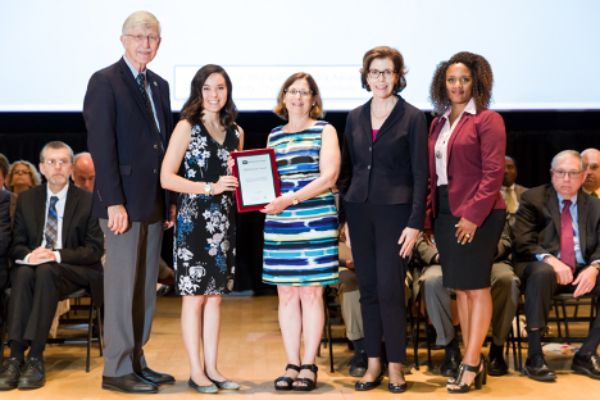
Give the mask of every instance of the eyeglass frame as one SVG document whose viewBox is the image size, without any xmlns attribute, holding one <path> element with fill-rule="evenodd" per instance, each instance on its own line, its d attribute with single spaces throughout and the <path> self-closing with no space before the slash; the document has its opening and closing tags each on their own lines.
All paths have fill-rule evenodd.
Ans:
<svg viewBox="0 0 600 400">
<path fill-rule="evenodd" d="M 288 94 L 288 92 L 291 96 L 295 96 L 296 94 L 300 94 L 302 98 L 303 97 L 309 97 L 307 96 L 312 95 L 315 93 L 311 90 L 310 90 L 307 92 L 302 90 L 290 89 L 286 89 L 285 88 L 284 93 Z"/>
<path fill-rule="evenodd" d="M 57 160 L 51 159 L 47 159 L 42 163 L 51 167 L 55 166 L 57 162 L 61 167 L 63 166 L 71 164 L 71 161 L 70 161 L 66 159 L 61 159 Z"/>
<path fill-rule="evenodd" d="M 585 171 L 570 171 L 556 170 L 552 169 L 553 172 L 558 178 L 563 179 L 568 175 L 570 179 L 574 179 L 578 176 L 584 172 Z"/>
<path fill-rule="evenodd" d="M 150 43 L 153 42 L 157 43 L 159 42 L 161 37 L 160 36 L 156 36 L 136 35 L 132 35 L 128 34 L 123 36 L 133 37 L 136 42 L 141 43 L 145 41 L 147 39 Z"/>
<path fill-rule="evenodd" d="M 379 79 L 380 76 L 383 76 L 385 80 L 387 80 L 393 77 L 397 72 L 398 71 L 393 70 L 389 70 L 387 69 L 382 71 L 375 69 L 370 69 L 368 72 L 368 76 L 372 79 Z M 387 73 L 391 74 L 388 76 L 386 76 L 386 72 Z"/>
</svg>

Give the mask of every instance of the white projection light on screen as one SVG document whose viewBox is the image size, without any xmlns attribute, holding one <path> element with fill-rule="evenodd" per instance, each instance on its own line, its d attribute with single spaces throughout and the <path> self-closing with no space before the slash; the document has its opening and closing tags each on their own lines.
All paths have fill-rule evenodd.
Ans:
<svg viewBox="0 0 600 400">
<path fill-rule="evenodd" d="M 435 1 L 383 0 L 366 3 L 356 0 L 305 0 L 301 3 L 271 0 L 212 2 L 185 0 L 162 1 L 64 0 L 57 2 L 31 0 L 5 2 L 0 17 L 0 53 L 4 57 L 0 67 L 0 112 L 39 111 L 80 111 L 89 78 L 94 72 L 115 62 L 124 54 L 119 38 L 123 21 L 133 11 L 144 9 L 155 14 L 162 25 L 162 41 L 156 57 L 148 67 L 170 82 L 172 110 L 179 111 L 189 95 L 191 79 L 201 66 L 210 63 L 222 65 L 231 77 L 235 102 L 240 111 L 266 111 L 274 108 L 279 87 L 289 75 L 300 71 L 312 74 L 320 88 L 325 111 L 345 111 L 355 108 L 371 97 L 361 86 L 360 71 L 363 54 L 375 46 L 386 45 L 397 49 L 403 54 L 408 71 L 407 86 L 401 96 L 424 111 L 430 109 L 429 87 L 436 65 L 459 51 L 469 51 L 483 55 L 492 65 L 495 80 L 492 107 L 497 110 L 573 110 L 600 109 L 600 97 L 591 81 L 600 62 L 600 53 L 595 42 L 600 4 L 599 0 L 577 0 L 549 3 L 542 0 L 487 2 L 476 0 Z"/>
</svg>

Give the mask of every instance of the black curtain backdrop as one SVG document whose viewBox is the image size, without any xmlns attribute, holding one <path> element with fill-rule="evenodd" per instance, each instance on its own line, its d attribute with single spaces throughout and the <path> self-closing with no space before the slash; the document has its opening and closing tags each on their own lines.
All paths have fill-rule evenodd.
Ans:
<svg viewBox="0 0 600 400">
<path fill-rule="evenodd" d="M 516 111 L 501 113 L 505 121 L 507 133 L 507 154 L 516 159 L 518 170 L 517 182 L 527 187 L 534 187 L 549 181 L 550 161 L 555 154 L 566 149 L 581 151 L 589 147 L 600 148 L 600 111 Z M 75 152 L 87 151 L 86 130 L 81 113 L 0 113 L 0 152 L 11 161 L 24 159 L 38 165 L 40 149 L 49 141 L 60 140 L 70 145 Z M 275 288 L 261 283 L 262 259 L 262 234 L 264 215 L 258 212 L 238 214 L 236 283 L 234 289 L 238 291 L 253 290 L 257 294 L 275 294 Z M 239 114 L 237 122 L 245 131 L 245 149 L 261 148 L 265 146 L 269 131 L 285 122 L 271 112 L 244 112 Z M 347 112 L 330 112 L 324 118 L 336 128 L 341 139 L 344 130 Z M 166 233 L 163 248 L 163 258 L 171 265 L 173 240 L 171 231 Z M 434 116 L 427 112 L 427 119 L 430 124 Z M 180 114 L 175 114 L 176 121 Z"/>
</svg>

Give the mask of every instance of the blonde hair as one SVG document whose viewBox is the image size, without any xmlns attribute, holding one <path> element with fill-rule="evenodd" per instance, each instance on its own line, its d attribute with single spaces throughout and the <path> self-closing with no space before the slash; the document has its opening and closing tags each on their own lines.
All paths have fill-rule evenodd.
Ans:
<svg viewBox="0 0 600 400">
<path fill-rule="evenodd" d="M 140 26 L 144 28 L 148 28 L 156 26 L 158 27 L 159 38 L 161 34 L 161 27 L 159 22 L 154 15 L 146 11 L 138 11 L 131 14 L 125 21 L 122 28 L 122 34 L 127 35 L 135 27 Z"/>
<path fill-rule="evenodd" d="M 41 176 L 33 164 L 25 160 L 19 160 L 14 162 L 13 162 L 11 166 L 8 174 L 6 178 L 6 185 L 11 192 L 14 190 L 12 182 L 13 173 L 17 165 L 24 165 L 28 168 L 29 172 L 32 182 L 33 186 L 39 186 L 41 183 Z"/>
</svg>

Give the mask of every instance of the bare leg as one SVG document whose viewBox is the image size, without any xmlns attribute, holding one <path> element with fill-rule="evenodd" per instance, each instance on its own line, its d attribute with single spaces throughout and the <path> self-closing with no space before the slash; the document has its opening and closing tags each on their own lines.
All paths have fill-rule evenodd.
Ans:
<svg viewBox="0 0 600 400">
<path fill-rule="evenodd" d="M 394 363 L 390 362 L 389 364 L 388 362 L 388 372 L 389 382 L 396 385 L 404 384 L 405 380 L 404 376 L 402 372 L 402 364 L 400 363 Z"/>
<path fill-rule="evenodd" d="M 302 312 L 300 306 L 300 287 L 278 285 L 279 307 L 278 313 L 279 317 L 279 322 L 288 361 L 289 364 L 300 365 L 300 342 L 302 327 Z M 284 376 L 295 379 L 299 373 L 294 370 L 290 369 L 285 372 Z M 279 382 L 278 386 L 287 386 L 286 382 Z"/>
<path fill-rule="evenodd" d="M 381 372 L 381 362 L 379 357 L 368 357 L 368 363 L 367 370 L 361 381 L 366 382 L 374 382 Z"/>
<path fill-rule="evenodd" d="M 304 343 L 304 355 L 302 358 L 302 364 L 314 364 L 317 351 L 321 341 L 323 331 L 324 323 L 323 286 L 305 286 L 299 288 L 300 300 L 302 316 L 302 328 Z M 314 380 L 315 374 L 309 370 L 303 368 L 298 375 L 298 378 L 306 378 Z M 298 381 L 293 383 L 295 386 L 299 385 Z"/>
<path fill-rule="evenodd" d="M 466 346 L 468 342 L 469 328 L 469 300 L 465 291 L 461 290 L 455 290 L 457 301 L 458 315 L 462 333 L 463 343 Z"/>
<path fill-rule="evenodd" d="M 207 376 L 216 381 L 222 382 L 227 380 L 217 369 L 218 348 L 220 325 L 220 307 L 222 296 L 220 295 L 213 295 L 209 296 L 205 296 L 206 298 L 204 309 L 203 327 L 204 349 L 204 358 L 205 372 Z"/>
<path fill-rule="evenodd" d="M 469 330 L 466 336 L 463 329 L 463 338 L 465 341 L 465 352 L 463 362 L 469 365 L 478 365 L 480 359 L 481 349 L 486 337 L 491 322 L 492 310 L 491 288 L 484 288 L 486 289 L 468 290 L 463 292 L 468 299 L 468 324 Z M 470 384 L 473 380 L 475 376 L 474 372 L 465 371 L 463 375 L 463 382 Z M 459 315 L 462 311 L 459 297 Z M 463 318 L 461 314 L 461 327 Z"/>
<path fill-rule="evenodd" d="M 181 321 L 183 341 L 185 346 L 190 364 L 190 375 L 193 381 L 198 385 L 203 386 L 207 386 L 212 384 L 205 374 L 202 362 L 201 352 L 202 344 L 202 323 L 203 309 L 206 297 L 201 295 L 197 296 L 187 295 L 182 298 L 182 310 Z"/>
</svg>

